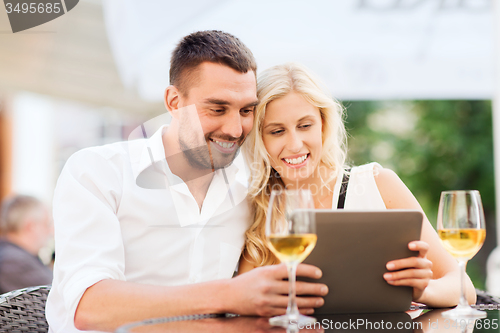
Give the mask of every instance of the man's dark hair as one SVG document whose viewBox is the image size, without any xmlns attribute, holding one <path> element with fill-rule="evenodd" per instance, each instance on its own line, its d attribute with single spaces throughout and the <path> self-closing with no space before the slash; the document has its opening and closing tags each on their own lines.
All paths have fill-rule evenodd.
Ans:
<svg viewBox="0 0 500 333">
<path fill-rule="evenodd" d="M 256 63 L 252 53 L 239 39 L 232 35 L 221 31 L 213 30 L 194 32 L 183 38 L 179 43 L 173 52 L 171 60 L 170 71 L 170 84 L 176 86 L 180 92 L 186 95 L 190 86 L 196 78 L 196 68 L 203 62 L 210 62 L 225 65 L 241 73 L 247 73 L 250 69 L 256 74 Z"/>
</svg>

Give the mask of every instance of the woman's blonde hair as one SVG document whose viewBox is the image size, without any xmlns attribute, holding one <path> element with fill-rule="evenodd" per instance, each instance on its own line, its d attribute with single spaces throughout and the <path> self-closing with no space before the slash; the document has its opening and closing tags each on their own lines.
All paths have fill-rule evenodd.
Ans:
<svg viewBox="0 0 500 333">
<path fill-rule="evenodd" d="M 312 105 L 318 108 L 322 121 L 322 142 L 323 146 L 321 160 L 322 164 L 334 171 L 335 177 L 344 166 L 346 155 L 346 133 L 344 125 L 344 109 L 341 104 L 329 95 L 319 79 L 312 74 L 308 69 L 298 63 L 288 63 L 272 67 L 259 74 L 257 82 L 257 91 L 259 103 L 254 113 L 254 125 L 243 147 L 244 155 L 250 169 L 249 193 L 254 209 L 254 222 L 246 233 L 247 238 L 246 243 L 247 260 L 258 267 L 279 262 L 267 246 L 265 239 L 265 221 L 271 190 L 285 187 L 278 173 L 271 167 L 270 158 L 264 145 L 262 137 L 262 131 L 267 105 L 274 100 L 285 96 L 292 91 L 301 95 Z"/>
</svg>

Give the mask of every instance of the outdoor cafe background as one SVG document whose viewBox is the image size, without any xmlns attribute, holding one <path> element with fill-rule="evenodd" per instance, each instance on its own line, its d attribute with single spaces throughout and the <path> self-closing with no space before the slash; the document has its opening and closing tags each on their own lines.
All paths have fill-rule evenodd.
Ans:
<svg viewBox="0 0 500 333">
<path fill-rule="evenodd" d="M 500 6 L 498 0 L 241 0 L 189 0 L 178 2 L 154 0 L 84 0 L 63 17 L 23 32 L 12 33 L 6 13 L 0 6 L 0 197 L 15 192 L 35 195 L 50 203 L 58 175 L 67 158 L 78 149 L 127 139 L 131 131 L 142 123 L 165 112 L 162 102 L 163 90 L 168 85 L 169 54 L 181 37 L 195 30 L 218 29 L 234 34 L 250 47 L 256 56 L 260 70 L 288 61 L 300 61 L 322 77 L 335 97 L 341 100 L 347 108 L 347 126 L 350 132 L 349 153 L 353 165 L 376 161 L 395 170 L 420 201 L 430 220 L 435 224 L 440 191 L 451 189 L 477 189 L 481 192 L 487 219 L 487 240 L 482 250 L 467 266 L 477 288 L 486 289 L 486 261 L 500 235 L 495 208 L 500 202 L 500 134 L 492 128 L 500 129 L 500 88 L 496 83 L 500 66 Z M 488 289 L 500 296 L 500 251 L 497 247 L 496 258 L 491 258 L 490 265 L 498 268 L 489 272 Z"/>
</svg>

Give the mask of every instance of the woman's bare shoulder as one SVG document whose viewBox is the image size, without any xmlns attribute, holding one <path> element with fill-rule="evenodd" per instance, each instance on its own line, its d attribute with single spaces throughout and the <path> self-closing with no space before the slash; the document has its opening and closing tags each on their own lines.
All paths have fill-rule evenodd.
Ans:
<svg viewBox="0 0 500 333">
<path fill-rule="evenodd" d="M 393 170 L 379 166 L 375 166 L 373 171 L 376 184 L 387 208 L 392 209 L 421 209 L 419 204 L 411 192 L 396 173 Z"/>
</svg>

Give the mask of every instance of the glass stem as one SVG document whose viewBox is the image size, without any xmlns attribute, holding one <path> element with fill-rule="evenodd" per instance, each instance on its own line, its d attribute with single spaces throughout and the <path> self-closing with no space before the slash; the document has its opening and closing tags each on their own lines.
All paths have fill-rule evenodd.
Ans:
<svg viewBox="0 0 500 333">
<path fill-rule="evenodd" d="M 289 284 L 289 291 L 288 304 L 286 313 L 290 318 L 292 320 L 297 320 L 299 316 L 298 308 L 296 302 L 296 275 L 297 263 L 287 263 L 288 276 Z"/>
<path fill-rule="evenodd" d="M 465 260 L 459 260 L 458 263 L 461 271 L 460 276 L 461 291 L 460 298 L 459 306 L 462 307 L 469 307 L 469 305 L 466 296 L 466 265 L 467 261 Z"/>
</svg>

